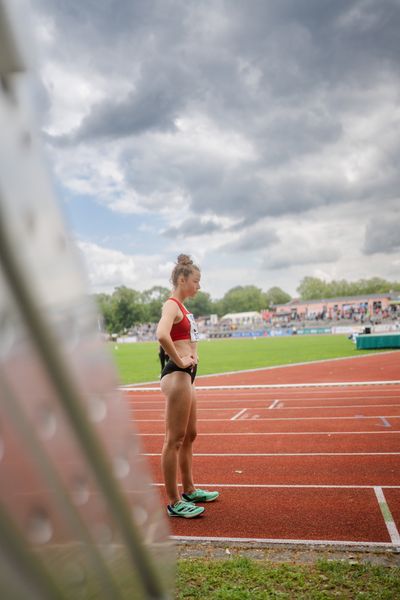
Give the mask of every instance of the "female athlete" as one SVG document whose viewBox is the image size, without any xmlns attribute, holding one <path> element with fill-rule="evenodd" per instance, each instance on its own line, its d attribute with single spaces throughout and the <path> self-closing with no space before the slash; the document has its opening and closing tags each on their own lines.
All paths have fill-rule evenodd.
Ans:
<svg viewBox="0 0 400 600">
<path fill-rule="evenodd" d="M 204 511 L 204 507 L 196 506 L 195 502 L 207 502 L 215 500 L 220 493 L 195 488 L 192 471 L 192 446 L 196 436 L 196 399 L 194 383 L 198 364 L 197 345 L 199 335 L 193 316 L 184 306 L 185 299 L 195 296 L 200 288 L 200 270 L 187 255 L 179 255 L 171 276 L 173 291 L 171 297 L 165 302 L 157 330 L 157 339 L 169 358 L 161 373 L 161 389 L 166 398 L 166 430 L 161 461 L 166 491 L 169 501 L 167 512 L 169 516 L 189 518 L 200 516 Z M 181 499 L 178 490 L 177 477 L 179 463 L 183 490 Z"/>
</svg>

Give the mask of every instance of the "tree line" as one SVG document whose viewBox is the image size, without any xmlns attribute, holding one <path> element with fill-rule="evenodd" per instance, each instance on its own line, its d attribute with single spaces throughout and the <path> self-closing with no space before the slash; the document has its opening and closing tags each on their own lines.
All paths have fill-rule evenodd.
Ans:
<svg viewBox="0 0 400 600">
<path fill-rule="evenodd" d="M 378 277 L 374 277 L 369 279 L 360 279 L 356 281 L 350 282 L 344 279 L 327 282 L 319 278 L 307 276 L 303 278 L 298 287 L 297 291 L 301 300 L 315 300 L 329 298 L 352 296 L 360 296 L 370 294 L 396 292 L 400 292 L 400 282 L 391 282 Z"/>
<path fill-rule="evenodd" d="M 160 317 L 162 306 L 171 293 L 168 288 L 160 286 L 154 286 L 148 290 L 140 292 L 124 286 L 116 287 L 112 294 L 99 293 L 94 295 L 103 319 L 105 329 L 111 333 L 119 333 L 141 323 L 157 323 Z M 208 292 L 201 291 L 193 298 L 187 300 L 186 307 L 197 317 L 215 314 L 219 317 L 232 312 L 258 311 L 269 309 L 274 305 L 287 303 L 292 299 L 290 295 L 279 287 L 271 287 L 265 292 L 253 285 L 232 287 L 221 299 L 213 300 Z M 343 280 L 327 282 L 314 277 L 304 277 L 298 286 L 297 291 L 301 300 L 307 300 L 378 293 L 384 293 L 392 291 L 400 291 L 400 282 L 390 282 L 380 278 L 363 279 L 353 282 Z"/>
</svg>

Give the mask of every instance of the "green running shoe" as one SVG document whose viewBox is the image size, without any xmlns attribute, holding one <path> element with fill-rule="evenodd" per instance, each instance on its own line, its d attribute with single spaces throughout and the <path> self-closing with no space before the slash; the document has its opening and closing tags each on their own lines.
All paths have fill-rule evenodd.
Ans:
<svg viewBox="0 0 400 600">
<path fill-rule="evenodd" d="M 190 503 L 197 502 L 209 502 L 213 501 L 217 499 L 219 495 L 219 491 L 209 491 L 200 489 L 196 489 L 193 493 L 189 494 L 183 493 L 182 497 L 185 501 Z"/>
<path fill-rule="evenodd" d="M 204 507 L 198 507 L 193 504 L 189 502 L 182 501 L 178 501 L 173 505 L 167 505 L 167 512 L 170 517 L 174 517 L 193 518 L 201 515 L 205 511 Z"/>
</svg>

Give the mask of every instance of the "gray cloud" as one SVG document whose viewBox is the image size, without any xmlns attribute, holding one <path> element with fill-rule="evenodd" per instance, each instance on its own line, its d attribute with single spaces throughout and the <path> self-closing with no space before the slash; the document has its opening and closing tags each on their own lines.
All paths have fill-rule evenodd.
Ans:
<svg viewBox="0 0 400 600">
<path fill-rule="evenodd" d="M 282 269 L 286 269 L 290 267 L 302 265 L 316 265 L 336 262 L 339 258 L 340 254 L 336 249 L 330 248 L 323 248 L 315 249 L 294 247 L 291 253 L 284 252 L 280 255 L 274 252 L 274 255 L 265 257 L 262 262 L 262 268 L 274 270 Z"/>
<path fill-rule="evenodd" d="M 218 231 L 222 228 L 219 225 L 212 221 L 201 221 L 196 218 L 189 218 L 177 227 L 171 227 L 164 231 L 163 234 L 164 236 L 172 238 L 177 237 L 196 236 L 200 236 Z"/>
<path fill-rule="evenodd" d="M 171 83 L 160 76 L 157 80 L 153 80 L 151 86 L 146 86 L 136 92 L 131 93 L 126 99 L 120 101 L 108 100 L 97 105 L 85 119 L 77 131 L 68 136 L 64 136 L 61 140 L 70 143 L 76 143 L 82 141 L 99 138 L 124 138 L 150 130 L 166 131 L 175 129 L 174 120 L 179 112 L 179 102 L 171 88 Z"/>
<path fill-rule="evenodd" d="M 400 250 L 400 214 L 378 216 L 373 220 L 369 222 L 366 228 L 364 245 L 363 250 L 366 255 L 370 255 L 380 253 L 391 254 Z"/>
<path fill-rule="evenodd" d="M 268 228 L 262 230 L 252 231 L 245 233 L 237 240 L 224 245 L 220 247 L 220 251 L 233 253 L 244 252 L 260 251 L 270 246 L 279 241 L 279 237 L 275 231 Z"/>
</svg>

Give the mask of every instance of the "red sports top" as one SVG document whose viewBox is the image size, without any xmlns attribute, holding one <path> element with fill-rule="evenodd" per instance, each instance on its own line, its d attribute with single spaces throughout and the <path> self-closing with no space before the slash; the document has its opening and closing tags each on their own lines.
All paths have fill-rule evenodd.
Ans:
<svg viewBox="0 0 400 600">
<path fill-rule="evenodd" d="M 197 330 L 192 314 L 185 308 L 183 304 L 175 298 L 171 297 L 168 299 L 176 302 L 180 309 L 183 315 L 183 319 L 177 323 L 174 323 L 171 329 L 170 333 L 172 341 L 183 340 L 187 339 L 193 341 L 197 341 L 198 337 Z"/>
</svg>

